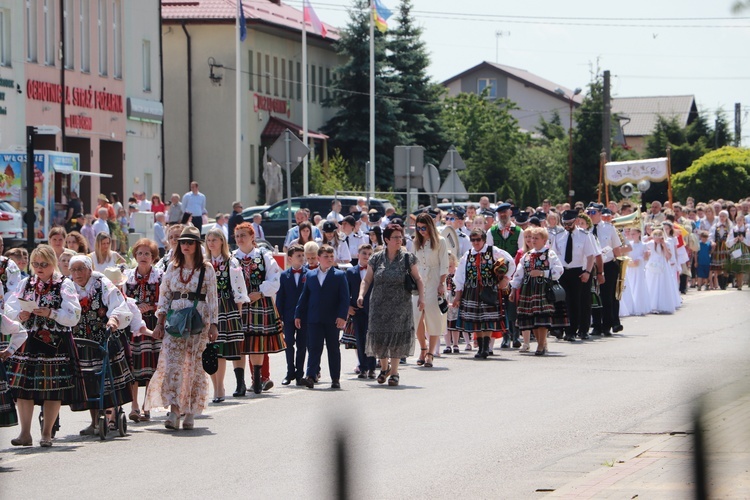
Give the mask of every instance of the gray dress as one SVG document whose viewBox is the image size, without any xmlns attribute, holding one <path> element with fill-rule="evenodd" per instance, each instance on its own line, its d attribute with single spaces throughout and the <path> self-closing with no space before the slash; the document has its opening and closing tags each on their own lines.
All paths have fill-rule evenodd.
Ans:
<svg viewBox="0 0 750 500">
<path fill-rule="evenodd" d="M 371 256 L 369 263 L 373 270 L 374 276 L 370 301 L 370 308 L 366 349 L 366 354 L 380 359 L 389 358 L 401 358 L 413 355 L 415 340 L 411 293 L 404 289 L 405 269 L 405 259 L 409 259 L 409 268 L 417 263 L 417 257 L 401 248 L 394 261 L 389 261 L 386 249 Z"/>
</svg>

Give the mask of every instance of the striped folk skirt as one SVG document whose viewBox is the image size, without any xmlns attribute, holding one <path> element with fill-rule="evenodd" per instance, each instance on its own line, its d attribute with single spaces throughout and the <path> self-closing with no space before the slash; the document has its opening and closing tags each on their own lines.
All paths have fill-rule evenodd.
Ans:
<svg viewBox="0 0 750 500">
<path fill-rule="evenodd" d="M 456 323 L 456 330 L 467 332 L 505 332 L 506 328 L 502 306 L 502 300 L 497 307 L 486 304 L 479 299 L 480 289 L 477 287 L 466 287 L 463 291 Z"/>
<path fill-rule="evenodd" d="M 131 334 L 129 341 L 132 357 L 132 372 L 135 379 L 139 386 L 146 386 L 150 380 L 154 373 L 158 364 L 159 354 L 161 350 L 162 340 L 147 336 L 134 336 Z M 148 329 L 153 330 L 156 325 L 156 315 L 143 316 L 145 322 Z"/>
<path fill-rule="evenodd" d="M 99 397 L 102 390 L 104 391 L 104 408 L 110 408 L 115 406 L 115 397 L 117 404 L 122 405 L 132 401 L 131 385 L 134 381 L 122 336 L 114 336 L 108 341 L 109 361 L 112 372 L 113 384 L 106 378 L 103 389 L 101 386 L 101 376 L 96 374 L 103 369 L 103 353 L 95 342 L 83 339 L 76 339 L 77 350 L 79 357 L 79 363 L 85 385 L 87 397 L 92 399 L 97 398 L 93 401 L 81 400 L 70 406 L 73 411 L 99 408 Z"/>
<path fill-rule="evenodd" d="M 8 427 L 18 425 L 18 419 L 13 397 L 10 390 L 10 386 L 8 382 L 6 371 L 6 362 L 0 360 L 0 427 Z"/>
<path fill-rule="evenodd" d="M 531 330 L 537 328 L 559 329 L 569 326 L 566 313 L 565 302 L 558 305 L 550 303 L 546 298 L 547 284 L 544 279 L 530 278 L 522 284 L 517 307 L 516 327 L 520 330 Z"/>
<path fill-rule="evenodd" d="M 742 274 L 750 273 L 750 247 L 743 242 L 737 241 L 729 251 L 729 259 L 728 270 L 733 273 Z M 740 256 L 736 257 L 731 254 L 736 253 L 739 251 Z"/>
<path fill-rule="evenodd" d="M 218 316 L 218 338 L 216 342 L 219 346 L 219 357 L 229 360 L 239 360 L 244 347 L 245 335 L 242 319 L 238 306 L 231 297 L 222 297 L 220 296 L 218 300 L 219 311 Z"/>
<path fill-rule="evenodd" d="M 725 241 L 718 241 L 713 251 L 712 250 L 710 269 L 712 271 L 725 271 L 727 266 L 729 262 L 729 251 L 727 245 Z"/>
<path fill-rule="evenodd" d="M 279 352 L 286 349 L 281 320 L 272 298 L 265 296 L 255 302 L 243 306 L 244 346 L 241 354 L 263 354 Z"/>
</svg>

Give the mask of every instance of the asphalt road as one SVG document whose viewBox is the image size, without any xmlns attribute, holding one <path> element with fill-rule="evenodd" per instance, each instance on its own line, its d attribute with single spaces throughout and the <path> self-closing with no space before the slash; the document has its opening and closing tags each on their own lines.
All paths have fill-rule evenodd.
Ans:
<svg viewBox="0 0 750 500">
<path fill-rule="evenodd" d="M 266 394 L 237 399 L 210 406 L 193 431 L 165 431 L 163 425 L 164 413 L 155 413 L 153 422 L 130 425 L 130 435 L 101 442 L 96 438 L 80 438 L 77 431 L 86 426 L 87 414 L 62 411 L 62 428 L 51 450 L 38 448 L 39 430 L 34 428 L 35 447 L 20 449 L 9 446 L 19 428 L 0 429 L 0 498 L 42 498 L 54 493 L 55 498 L 238 498 L 332 498 L 338 475 L 335 469 L 334 436 L 339 430 L 346 435 L 349 492 L 359 498 L 534 498 L 583 475 L 661 433 L 683 428 L 698 396 L 749 376 L 750 291 L 690 292 L 678 314 L 625 319 L 625 332 L 614 337 L 573 344 L 550 339 L 550 356 L 541 358 L 511 350 L 485 361 L 474 360 L 471 353 L 439 357 L 432 369 L 417 368 L 412 358 L 401 374 L 401 386 L 396 389 L 360 380 L 351 372 L 357 360 L 353 350 L 343 350 L 342 390 L 330 391 L 325 366 L 321 385 L 313 389 L 280 386 L 285 370 L 283 354 L 272 355 L 271 368 L 277 386 Z M 226 376 L 230 393 L 235 384 L 231 373 Z"/>
</svg>

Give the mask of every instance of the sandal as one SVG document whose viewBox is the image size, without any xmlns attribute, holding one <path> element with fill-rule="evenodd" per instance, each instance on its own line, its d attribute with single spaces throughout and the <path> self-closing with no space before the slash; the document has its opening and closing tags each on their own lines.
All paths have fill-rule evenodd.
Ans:
<svg viewBox="0 0 750 500">
<path fill-rule="evenodd" d="M 381 370 L 379 376 L 378 374 L 377 380 L 378 384 L 383 384 L 385 383 L 387 378 L 391 371 L 391 367 L 390 364 L 386 370 Z"/>
<path fill-rule="evenodd" d="M 425 360 L 423 358 L 419 358 L 416 363 L 418 366 L 422 366 L 425 364 Z M 425 348 L 421 348 L 421 351 L 427 351 L 428 349 L 426 346 Z"/>
<path fill-rule="evenodd" d="M 400 378 L 398 374 L 395 374 L 390 376 L 388 382 L 388 386 L 398 386 Z"/>
<path fill-rule="evenodd" d="M 143 421 L 149 421 L 150 419 L 150 412 L 148 411 L 144 411 L 144 413 L 140 416 L 140 420 Z"/>
<path fill-rule="evenodd" d="M 425 355 L 425 360 L 423 364 L 425 368 L 433 368 L 434 356 L 432 353 L 429 353 Z M 429 357 L 429 362 L 427 359 L 428 355 Z"/>
<path fill-rule="evenodd" d="M 140 410 L 135 410 L 135 409 L 131 411 L 129 415 L 129 419 L 136 423 L 140 422 Z"/>
</svg>

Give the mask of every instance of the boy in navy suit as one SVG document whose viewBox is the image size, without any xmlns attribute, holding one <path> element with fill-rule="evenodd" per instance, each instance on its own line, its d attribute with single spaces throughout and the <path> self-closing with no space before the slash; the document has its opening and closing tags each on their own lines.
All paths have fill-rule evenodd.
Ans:
<svg viewBox="0 0 750 500">
<path fill-rule="evenodd" d="M 329 369 L 332 381 L 331 389 L 340 389 L 341 357 L 339 347 L 339 331 L 345 326 L 349 303 L 349 291 L 345 273 L 333 267 L 334 261 L 334 249 L 328 245 L 322 245 L 318 252 L 319 267 L 307 273 L 305 283 L 295 313 L 295 327 L 300 330 L 303 323 L 306 323 L 309 358 L 307 368 L 307 376 L 303 381 L 308 388 L 313 388 L 319 371 L 324 341 L 327 349 Z"/>
<path fill-rule="evenodd" d="M 302 322 L 302 328 L 296 328 L 294 320 L 295 310 L 306 279 L 307 270 L 303 265 L 305 260 L 303 246 L 296 244 L 290 247 L 287 252 L 288 262 L 292 266 L 280 274 L 280 287 L 276 297 L 276 306 L 282 317 L 286 347 L 287 373 L 281 385 L 288 385 L 295 379 L 298 386 L 304 385 L 304 367 L 307 345 L 305 322 Z M 295 341 L 296 343 L 296 356 L 295 353 Z"/>
<path fill-rule="evenodd" d="M 373 252 L 371 244 L 360 244 L 358 248 L 358 265 L 351 267 L 346 271 L 346 275 L 349 288 L 350 301 L 349 308 L 349 315 L 353 317 L 357 346 L 357 350 L 360 372 L 357 378 L 364 379 L 366 378 L 375 379 L 375 373 L 376 361 L 375 357 L 368 357 L 365 350 L 369 316 L 369 304 L 372 287 L 369 288 L 367 293 L 364 298 L 364 303 L 361 309 L 357 307 L 357 301 L 361 283 L 366 273 L 369 261 Z"/>
</svg>

